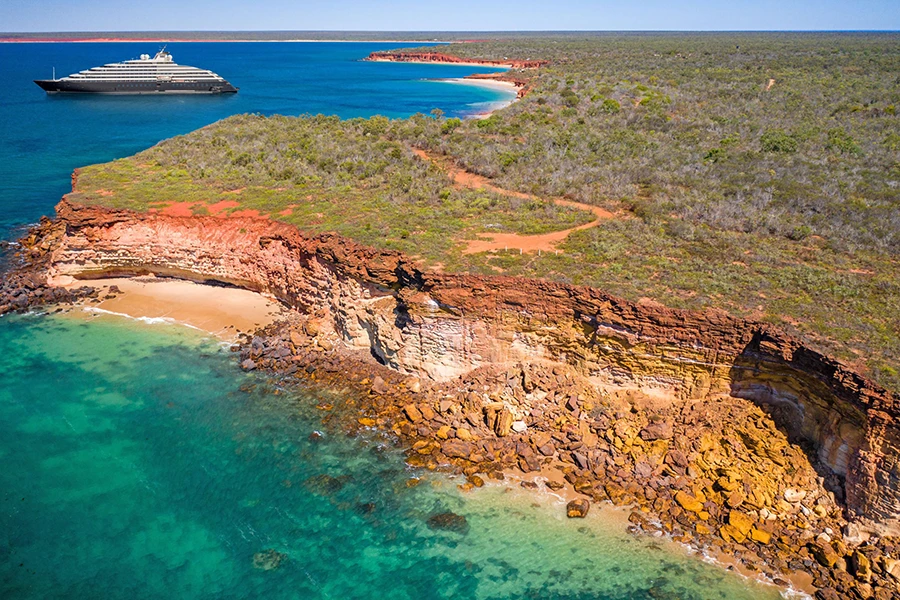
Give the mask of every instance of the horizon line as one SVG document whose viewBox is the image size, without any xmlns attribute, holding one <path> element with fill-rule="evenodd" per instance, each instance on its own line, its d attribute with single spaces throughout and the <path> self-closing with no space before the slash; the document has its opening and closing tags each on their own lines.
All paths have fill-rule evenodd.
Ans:
<svg viewBox="0 0 900 600">
<path fill-rule="evenodd" d="M 318 34 L 337 33 L 370 34 L 403 33 L 426 34 L 514 34 L 518 33 L 529 34 L 551 34 L 628 33 L 900 33 L 900 29 L 695 29 L 611 29 L 607 30 L 597 29 L 563 29 L 553 30 L 531 29 L 501 30 L 426 30 L 416 29 L 394 30 L 334 29 L 310 29 L 306 30 L 282 29 L 203 29 L 130 30 L 64 30 L 0 31 L 0 36 L 4 35 L 101 34 L 137 34 L 194 33 L 212 34 L 217 33 L 253 33 L 257 34 L 274 33 L 314 33 Z"/>
</svg>

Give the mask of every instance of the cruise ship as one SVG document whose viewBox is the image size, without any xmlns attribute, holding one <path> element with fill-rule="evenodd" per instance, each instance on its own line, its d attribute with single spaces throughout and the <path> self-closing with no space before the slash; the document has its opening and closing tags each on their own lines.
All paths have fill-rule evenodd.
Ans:
<svg viewBox="0 0 900 600">
<path fill-rule="evenodd" d="M 204 93 L 208 94 L 235 93 L 238 89 L 212 71 L 176 64 L 173 60 L 172 55 L 163 48 L 152 58 L 147 54 L 143 54 L 137 59 L 95 67 L 58 79 L 34 81 L 49 94 L 58 93 L 146 94 L 187 94 Z"/>
</svg>

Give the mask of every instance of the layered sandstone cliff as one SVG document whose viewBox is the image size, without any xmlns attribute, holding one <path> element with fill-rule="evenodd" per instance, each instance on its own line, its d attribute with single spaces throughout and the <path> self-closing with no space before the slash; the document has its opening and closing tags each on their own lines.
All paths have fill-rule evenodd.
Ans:
<svg viewBox="0 0 900 600">
<path fill-rule="evenodd" d="M 364 247 L 332 234 L 309 236 L 288 225 L 261 219 L 201 217 L 170 217 L 72 205 L 64 201 L 56 209 L 65 229 L 50 257 L 49 276 L 85 279 L 144 273 L 226 283 L 273 295 L 302 312 L 315 315 L 348 346 L 367 349 L 394 370 L 439 380 L 456 377 L 484 365 L 542 361 L 569 364 L 599 386 L 636 389 L 663 402 L 686 403 L 718 393 L 750 399 L 768 409 L 780 429 L 808 446 L 821 474 L 842 482 L 849 516 L 865 529 L 891 535 L 900 534 L 900 434 L 897 397 L 844 366 L 767 325 L 738 319 L 719 312 L 692 312 L 624 301 L 594 289 L 537 280 L 423 272 L 400 254 Z"/>
</svg>

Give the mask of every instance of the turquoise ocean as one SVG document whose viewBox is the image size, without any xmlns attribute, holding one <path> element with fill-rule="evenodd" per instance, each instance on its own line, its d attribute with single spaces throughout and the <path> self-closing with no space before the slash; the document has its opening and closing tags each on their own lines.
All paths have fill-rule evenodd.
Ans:
<svg viewBox="0 0 900 600">
<path fill-rule="evenodd" d="M 775 599 L 777 592 L 705 563 L 668 541 L 628 536 L 619 516 L 594 509 L 586 520 L 568 521 L 558 498 L 499 484 L 462 494 L 453 478 L 409 469 L 391 439 L 373 430 L 354 437 L 323 421 L 319 403 L 342 404 L 336 393 L 283 387 L 263 377 L 242 373 L 224 345 L 189 327 L 75 311 L 62 314 L 12 315 L 0 322 L 0 598 L 139 599 L 147 598 L 390 599 Z M 242 89 L 236 96 L 167 98 L 48 97 L 30 80 L 70 72 L 155 51 L 155 45 L 129 43 L 0 44 L 0 208 L 0 236 L 9 239 L 51 209 L 68 187 L 72 168 L 121 157 L 235 113 L 291 114 L 326 113 L 347 118 L 377 114 L 400 117 L 439 108 L 452 117 L 482 112 L 508 98 L 496 90 L 431 81 L 490 70 L 464 67 L 359 62 L 371 51 L 398 47 L 402 44 L 266 43 L 170 44 L 176 62 L 213 69 Z M 468 532 L 431 530 L 427 518 L 449 510 L 467 517 Z"/>
</svg>

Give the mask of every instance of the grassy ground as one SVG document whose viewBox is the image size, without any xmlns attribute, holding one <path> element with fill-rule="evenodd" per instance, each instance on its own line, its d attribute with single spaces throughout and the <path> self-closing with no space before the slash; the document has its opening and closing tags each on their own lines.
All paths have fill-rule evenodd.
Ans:
<svg viewBox="0 0 900 600">
<path fill-rule="evenodd" d="M 335 230 L 367 244 L 397 249 L 452 270 L 516 274 L 593 285 L 631 299 L 646 298 L 685 308 L 715 307 L 780 324 L 830 353 L 850 361 L 886 386 L 900 391 L 900 115 L 900 36 L 867 34 L 570 35 L 550 39 L 517 36 L 493 42 L 456 45 L 441 50 L 469 58 L 546 58 L 552 65 L 528 74 L 535 90 L 525 99 L 485 120 L 463 122 L 422 115 L 402 120 L 239 116 L 164 143 L 131 158 L 83 169 L 73 199 L 145 210 L 174 202 L 192 202 L 196 211 L 223 199 L 238 203 L 232 210 L 253 209 L 313 231 Z M 464 241 L 484 232 L 544 233 L 591 221 L 590 213 L 484 191 L 457 189 L 438 167 L 415 157 L 409 147 L 429 149 L 505 187 L 545 198 L 562 197 L 610 208 L 620 216 L 569 236 L 557 254 L 539 256 L 512 252 L 463 255 Z"/>
</svg>

